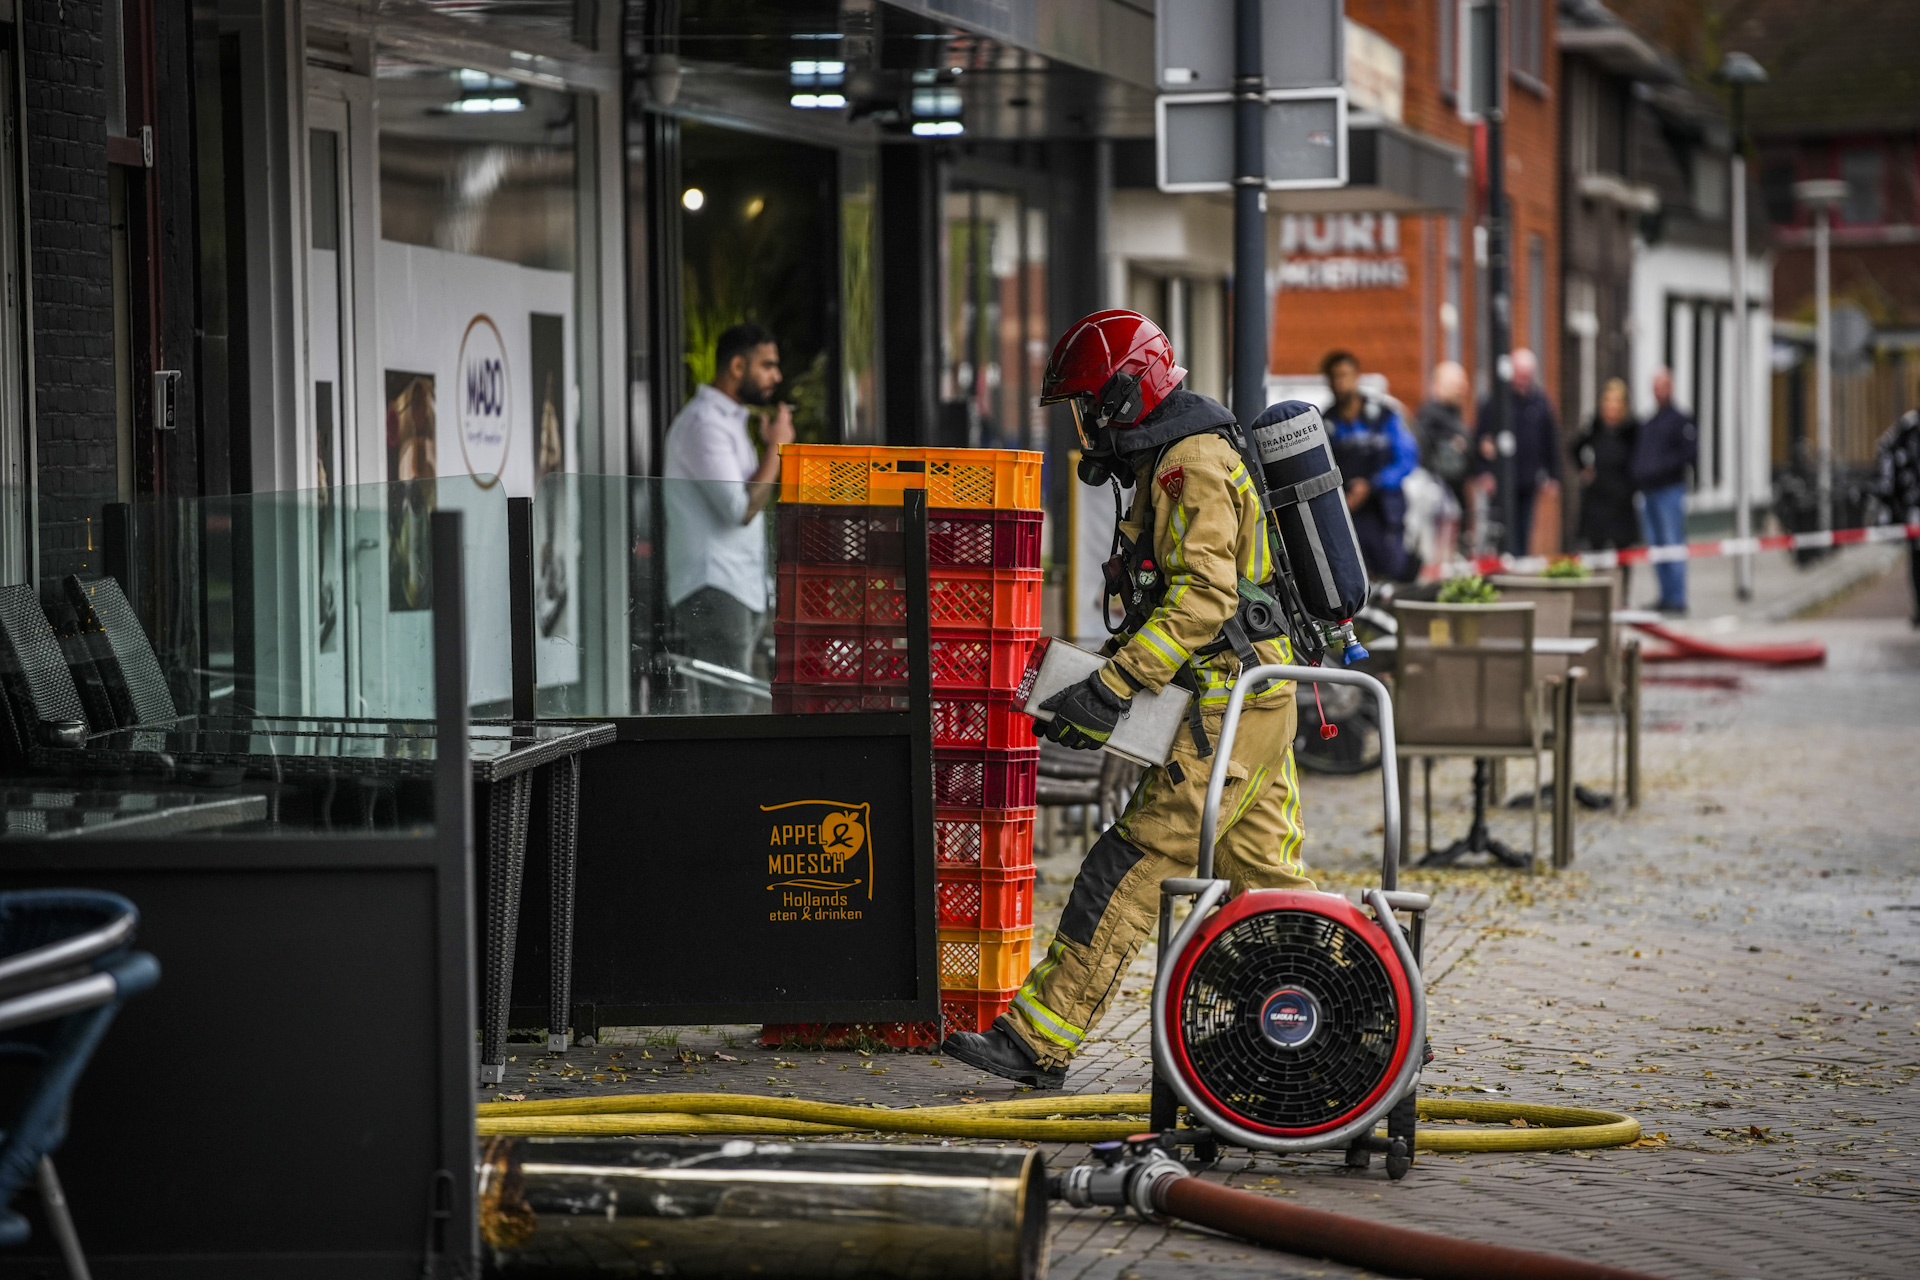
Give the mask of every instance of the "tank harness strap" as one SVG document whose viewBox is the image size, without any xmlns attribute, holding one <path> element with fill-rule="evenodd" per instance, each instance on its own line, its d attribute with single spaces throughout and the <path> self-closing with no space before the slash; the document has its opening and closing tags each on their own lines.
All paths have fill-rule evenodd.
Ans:
<svg viewBox="0 0 1920 1280">
<path fill-rule="evenodd" d="M 1285 486 L 1272 492 L 1271 499 L 1273 507 L 1303 503 L 1322 494 L 1340 487 L 1343 482 L 1342 474 L 1337 466 L 1321 474 L 1294 485 Z"/>
<path fill-rule="evenodd" d="M 1187 713 L 1188 728 L 1198 756 L 1202 759 L 1209 758 L 1214 751 L 1203 724 L 1201 710 L 1201 686 L 1190 660 L 1178 668 L 1170 682 L 1188 691 L 1192 696 L 1189 702 Z"/>
</svg>

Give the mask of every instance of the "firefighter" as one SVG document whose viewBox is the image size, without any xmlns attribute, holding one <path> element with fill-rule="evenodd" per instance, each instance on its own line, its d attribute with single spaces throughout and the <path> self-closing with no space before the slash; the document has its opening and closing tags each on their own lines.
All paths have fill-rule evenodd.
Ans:
<svg viewBox="0 0 1920 1280">
<path fill-rule="evenodd" d="M 1109 660 L 1099 672 L 1043 703 L 1055 716 L 1034 731 L 1073 748 L 1099 749 L 1139 693 L 1177 683 L 1193 692 L 1196 710 L 1167 763 L 1147 772 L 1122 817 L 1088 851 L 1045 959 L 1031 970 L 1009 1009 L 985 1034 L 961 1032 L 946 1038 L 942 1051 L 961 1062 L 1034 1087 L 1061 1087 L 1068 1064 L 1112 999 L 1157 915 L 1161 879 L 1193 874 L 1212 753 L 1239 658 L 1216 642 L 1239 604 L 1241 583 L 1268 583 L 1275 568 L 1258 492 L 1241 455 L 1236 419 L 1218 402 L 1181 388 L 1184 376 L 1161 329 L 1139 313 L 1109 309 L 1081 319 L 1058 341 L 1044 376 L 1041 402 L 1070 404 L 1083 447 L 1080 479 L 1096 485 L 1114 479 L 1133 488 L 1132 508 L 1118 528 L 1121 553 L 1108 567 L 1108 593 L 1141 600 L 1103 650 Z M 1313 888 L 1299 857 L 1303 834 L 1294 761 L 1295 687 L 1285 681 L 1245 699 L 1221 803 L 1214 869 L 1238 891 L 1250 888 Z M 1261 664 L 1292 661 L 1285 639 L 1253 643 L 1251 653 Z"/>
</svg>

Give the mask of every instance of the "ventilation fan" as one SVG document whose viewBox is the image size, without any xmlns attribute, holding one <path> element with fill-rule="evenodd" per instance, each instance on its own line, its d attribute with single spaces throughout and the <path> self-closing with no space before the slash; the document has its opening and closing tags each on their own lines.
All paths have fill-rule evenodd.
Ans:
<svg viewBox="0 0 1920 1280">
<path fill-rule="evenodd" d="M 1198 876 L 1162 881 L 1160 969 L 1153 999 L 1154 1128 L 1172 1130 L 1175 1103 L 1184 1104 L 1202 1157 L 1221 1143 L 1277 1153 L 1346 1148 L 1348 1164 L 1365 1168 L 1374 1152 L 1383 1153 L 1390 1177 L 1401 1178 L 1411 1166 L 1414 1137 L 1414 1091 L 1425 1054 L 1425 999 L 1417 957 L 1428 896 L 1397 891 L 1399 801 L 1391 709 L 1385 687 L 1364 672 L 1272 664 L 1243 672 L 1232 691 L 1218 740 L 1201 825 Z M 1252 890 L 1224 902 L 1230 883 L 1211 877 L 1217 819 L 1230 751 L 1245 694 L 1272 679 L 1348 684 L 1373 694 L 1379 705 L 1384 806 L 1382 886 L 1365 892 L 1361 907 L 1336 894 L 1295 890 Z M 1194 910 L 1170 939 L 1173 902 L 1191 896 Z M 1408 912 L 1411 927 L 1402 927 L 1394 912 Z"/>
</svg>

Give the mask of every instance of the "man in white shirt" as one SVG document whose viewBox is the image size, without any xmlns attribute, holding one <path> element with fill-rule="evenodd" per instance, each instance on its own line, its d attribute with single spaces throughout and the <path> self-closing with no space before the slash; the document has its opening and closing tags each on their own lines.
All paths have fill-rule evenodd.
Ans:
<svg viewBox="0 0 1920 1280">
<path fill-rule="evenodd" d="M 767 406 L 781 381 L 778 347 L 771 333 L 757 324 L 744 323 L 725 330 L 717 340 L 714 381 L 701 385 L 668 429 L 665 450 L 666 503 L 668 599 L 684 650 L 691 657 L 748 674 L 769 598 L 763 510 L 773 496 L 779 470 L 779 447 L 796 439 L 789 405 L 783 403 L 762 423 L 763 457 L 757 454 L 747 430 L 748 406 Z M 698 711 L 707 714 L 738 714 L 753 710 L 748 693 L 699 682 Z"/>
</svg>

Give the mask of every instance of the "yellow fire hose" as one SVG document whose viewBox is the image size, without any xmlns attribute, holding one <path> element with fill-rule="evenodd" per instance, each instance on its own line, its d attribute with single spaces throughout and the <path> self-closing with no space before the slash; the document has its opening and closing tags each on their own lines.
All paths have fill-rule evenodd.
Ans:
<svg viewBox="0 0 1920 1280">
<path fill-rule="evenodd" d="M 601 1096 L 479 1104 L 477 1127 L 479 1135 L 592 1137 L 703 1134 L 806 1136 L 880 1132 L 916 1135 L 1076 1143 L 1122 1139 L 1145 1129 L 1151 1098 L 1145 1093 L 1022 1099 L 991 1103 L 889 1109 L 730 1093 L 666 1093 Z M 1418 1115 L 1422 1121 L 1467 1120 L 1503 1127 L 1418 1130 L 1416 1149 L 1440 1152 L 1511 1152 L 1605 1148 L 1629 1144 L 1640 1138 L 1640 1124 L 1628 1115 L 1596 1109 L 1507 1102 L 1419 1098 Z"/>
</svg>

